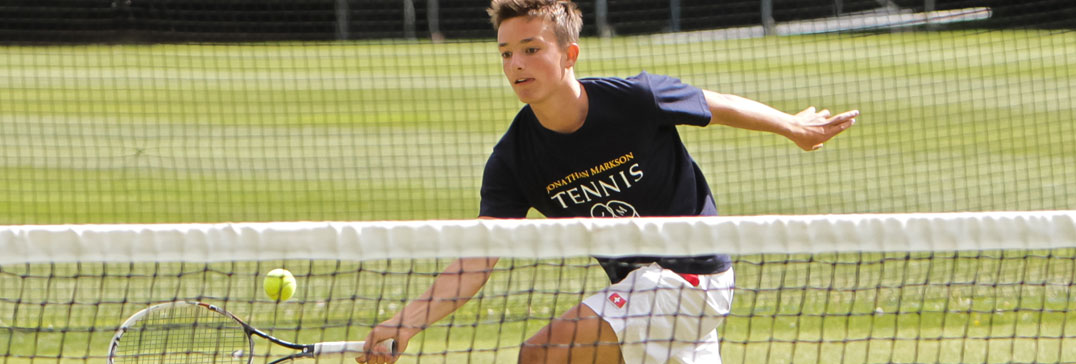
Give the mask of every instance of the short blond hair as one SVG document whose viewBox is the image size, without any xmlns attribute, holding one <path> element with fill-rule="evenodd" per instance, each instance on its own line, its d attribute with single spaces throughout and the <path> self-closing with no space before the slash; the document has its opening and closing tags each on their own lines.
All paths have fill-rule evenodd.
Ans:
<svg viewBox="0 0 1076 364">
<path fill-rule="evenodd" d="M 536 18 L 543 17 L 551 21 L 554 25 L 554 32 L 557 38 L 558 45 L 565 47 L 578 41 L 582 25 L 582 14 L 577 5 L 569 0 L 492 0 L 490 7 L 486 10 L 496 31 L 504 21 L 512 18 L 521 17 Z"/>
</svg>

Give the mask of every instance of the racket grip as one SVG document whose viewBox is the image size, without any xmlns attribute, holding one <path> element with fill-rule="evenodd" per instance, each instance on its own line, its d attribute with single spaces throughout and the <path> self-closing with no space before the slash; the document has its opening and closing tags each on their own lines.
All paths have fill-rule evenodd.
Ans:
<svg viewBox="0 0 1076 364">
<path fill-rule="evenodd" d="M 365 353 L 364 349 L 365 341 L 339 341 L 337 342 L 323 342 L 314 344 L 313 356 L 320 358 L 340 358 L 353 359 Z M 389 339 L 378 344 L 378 346 L 383 347 L 394 355 L 398 354 L 395 340 Z"/>
</svg>

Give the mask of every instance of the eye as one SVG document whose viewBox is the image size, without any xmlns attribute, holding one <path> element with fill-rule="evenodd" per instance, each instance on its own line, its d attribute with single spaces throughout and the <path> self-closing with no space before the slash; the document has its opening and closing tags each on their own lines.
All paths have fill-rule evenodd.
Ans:
<svg viewBox="0 0 1076 364">
<path fill-rule="evenodd" d="M 511 57 L 511 52 L 503 52 L 502 51 L 501 56 L 503 59 L 507 59 Z"/>
<path fill-rule="evenodd" d="M 526 48 L 525 52 L 528 54 L 533 54 L 537 53 L 540 49 L 538 48 L 533 47 L 529 48 Z"/>
</svg>

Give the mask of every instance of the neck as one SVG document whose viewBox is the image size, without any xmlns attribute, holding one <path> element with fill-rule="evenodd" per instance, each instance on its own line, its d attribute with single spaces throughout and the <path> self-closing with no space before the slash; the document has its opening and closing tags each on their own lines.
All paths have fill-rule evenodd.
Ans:
<svg viewBox="0 0 1076 364">
<path fill-rule="evenodd" d="M 581 128 L 586 118 L 589 106 L 587 94 L 579 81 L 573 77 L 566 87 L 567 91 L 553 93 L 555 96 L 538 103 L 534 103 L 530 105 L 540 124 L 547 129 L 560 133 L 571 133 Z"/>
</svg>

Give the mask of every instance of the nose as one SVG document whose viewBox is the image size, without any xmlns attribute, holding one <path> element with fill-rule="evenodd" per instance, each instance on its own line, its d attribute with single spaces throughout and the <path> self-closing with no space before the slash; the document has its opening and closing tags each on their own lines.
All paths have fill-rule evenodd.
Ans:
<svg viewBox="0 0 1076 364">
<path fill-rule="evenodd" d="M 512 57 L 509 62 L 509 67 L 512 69 L 519 70 L 523 70 L 523 63 L 519 57 Z"/>
</svg>

